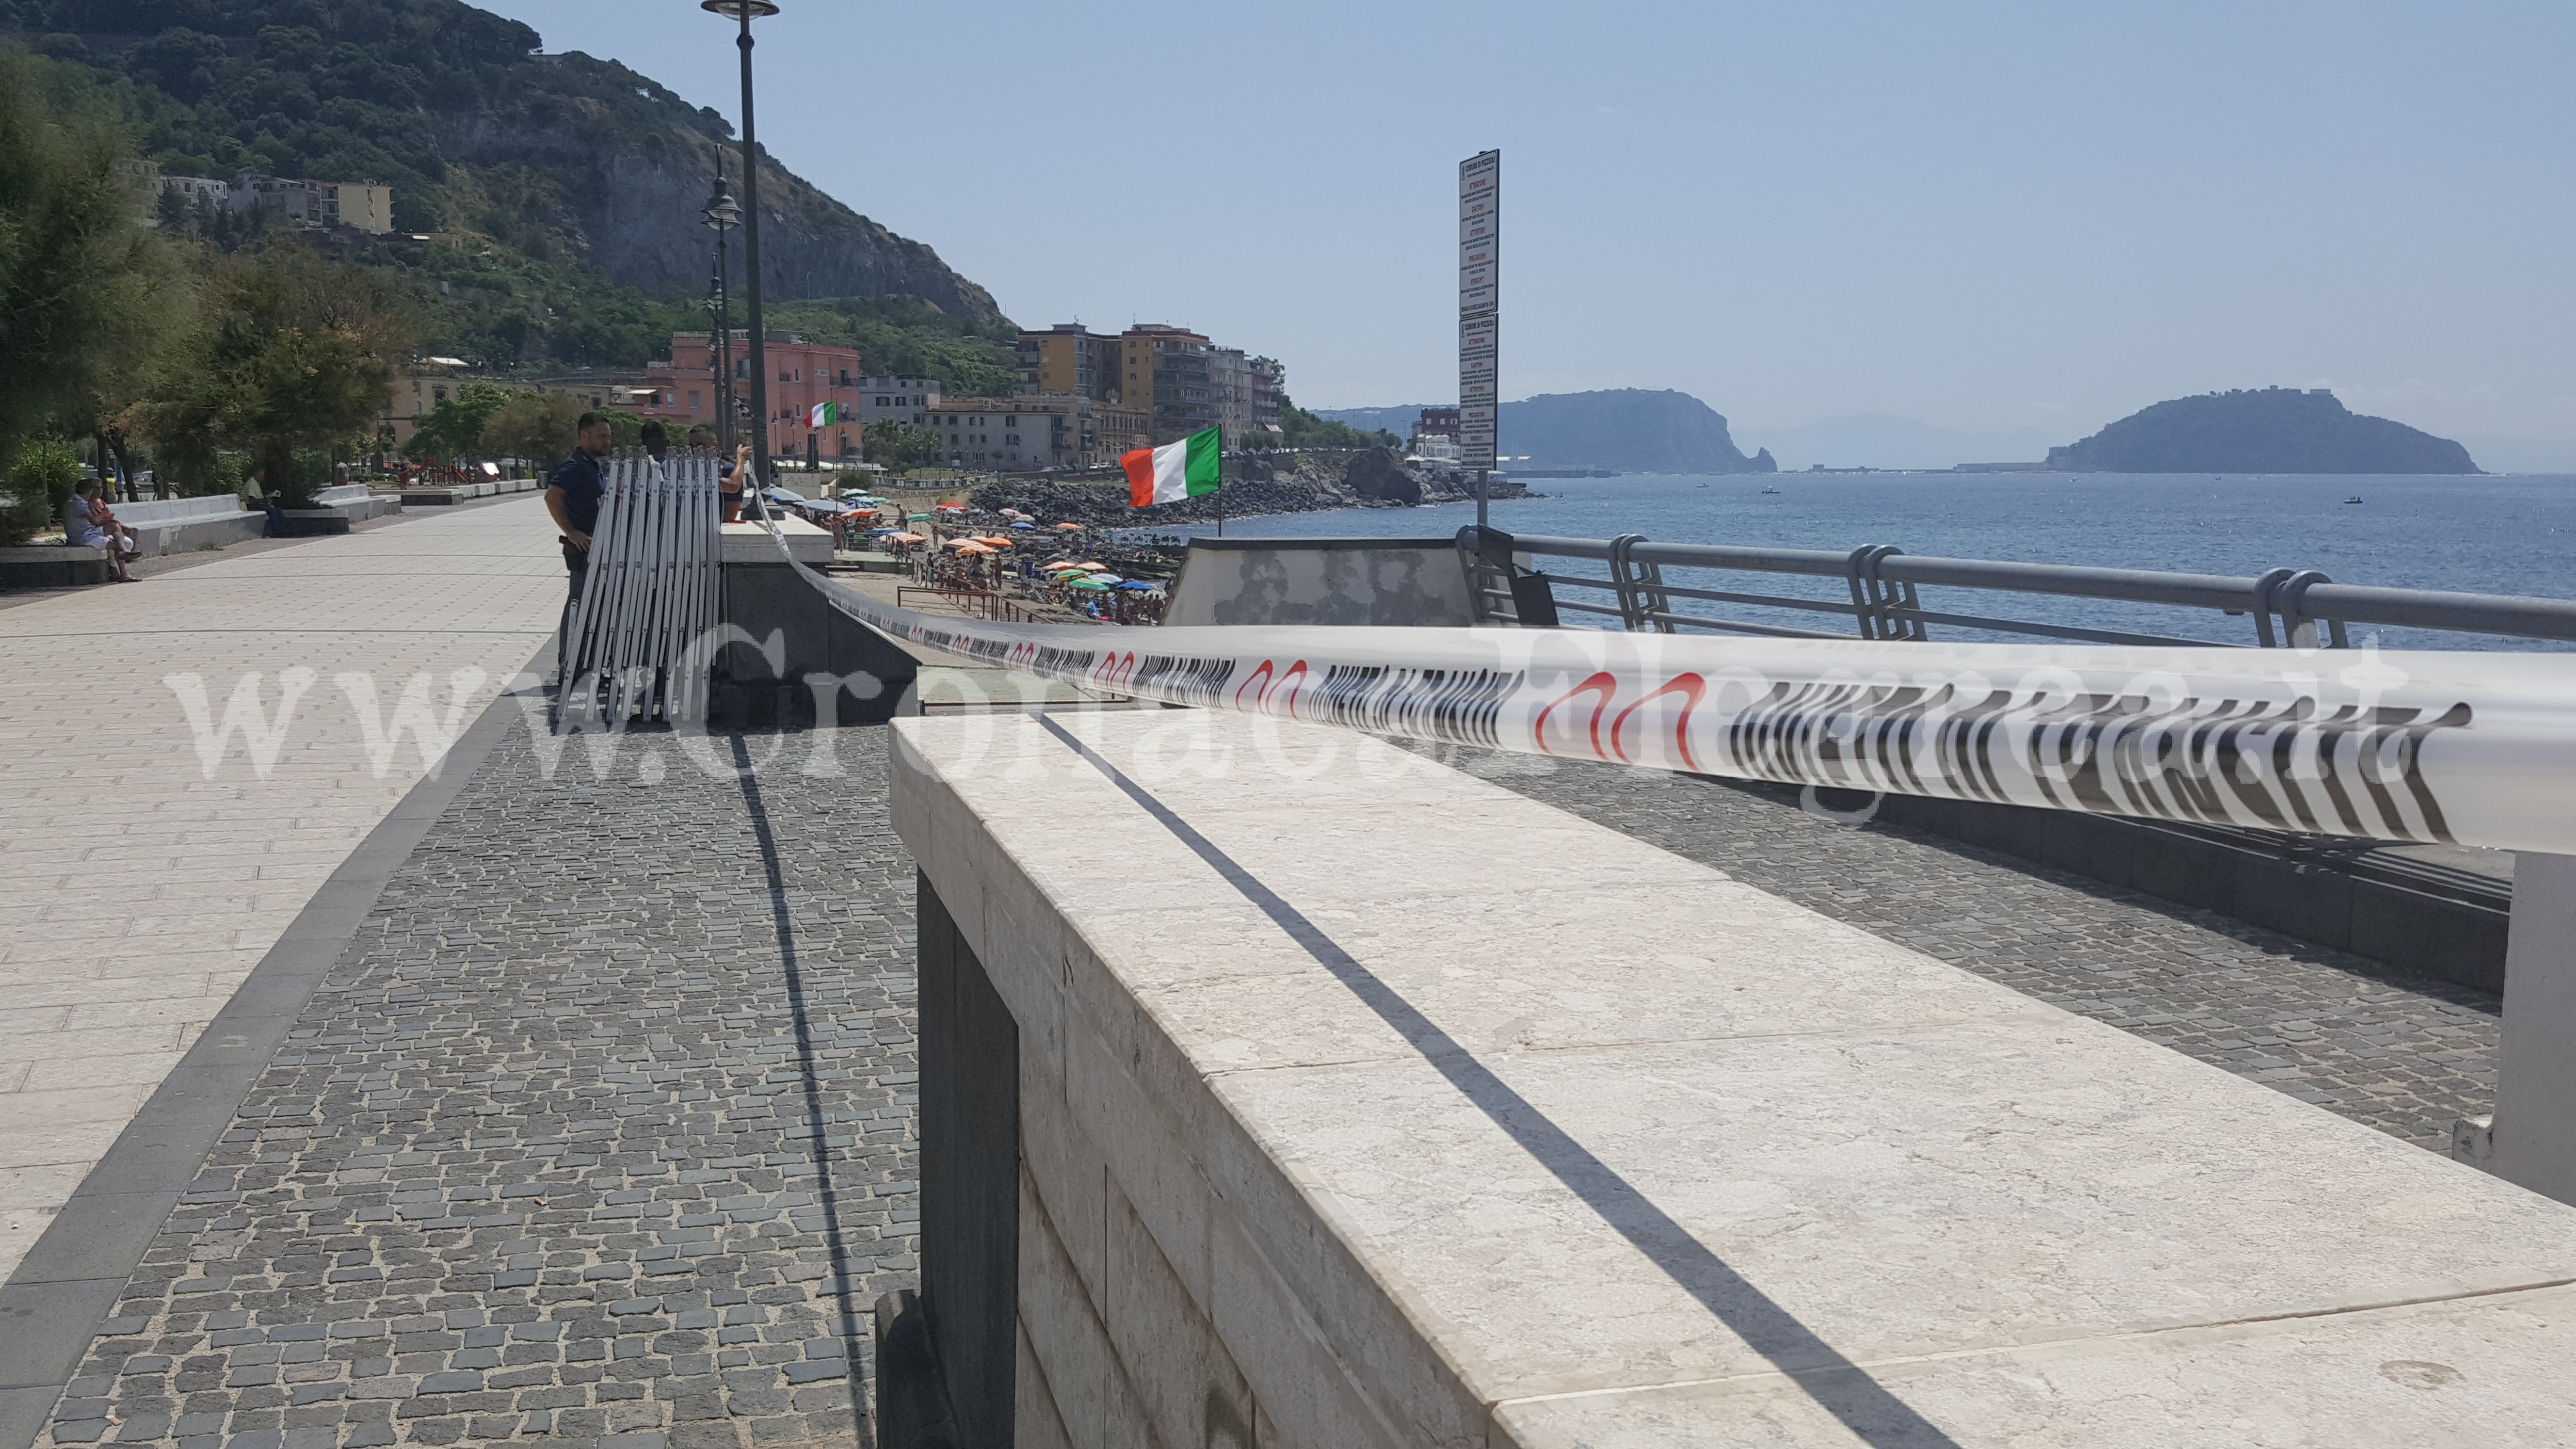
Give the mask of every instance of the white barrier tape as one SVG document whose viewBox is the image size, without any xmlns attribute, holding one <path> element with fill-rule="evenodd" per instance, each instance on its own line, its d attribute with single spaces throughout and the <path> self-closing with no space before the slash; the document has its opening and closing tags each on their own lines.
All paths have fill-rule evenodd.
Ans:
<svg viewBox="0 0 2576 1449">
<path fill-rule="evenodd" d="M 1407 738 L 1793 784 L 2011 804 L 2143 819 L 2576 854 L 2576 657 L 2561 655 L 1739 639 L 1570 629 L 1305 627 L 1111 628 L 993 623 L 930 616 L 876 602 L 797 564 L 837 609 L 877 630 L 976 662 L 1139 698 L 1332 724 Z"/>
</svg>

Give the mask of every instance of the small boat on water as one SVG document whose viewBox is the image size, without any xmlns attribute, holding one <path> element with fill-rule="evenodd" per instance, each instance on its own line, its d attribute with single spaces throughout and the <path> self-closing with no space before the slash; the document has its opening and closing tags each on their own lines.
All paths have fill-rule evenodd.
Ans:
<svg viewBox="0 0 2576 1449">
<path fill-rule="evenodd" d="M 2344 504 L 2351 505 L 2362 504 L 2365 500 L 2357 495 L 2343 500 Z"/>
<path fill-rule="evenodd" d="M 1780 494 L 1782 490 L 1767 487 L 1758 491 L 1763 494 Z"/>
</svg>

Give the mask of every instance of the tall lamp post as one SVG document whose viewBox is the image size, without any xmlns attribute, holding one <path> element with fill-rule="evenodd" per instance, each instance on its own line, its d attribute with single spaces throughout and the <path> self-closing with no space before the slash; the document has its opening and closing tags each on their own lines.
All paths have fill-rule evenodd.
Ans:
<svg viewBox="0 0 2576 1449">
<path fill-rule="evenodd" d="M 701 0 L 702 9 L 738 21 L 742 103 L 742 158 L 743 162 L 748 343 L 751 403 L 757 428 L 753 459 L 753 497 L 772 483 L 768 451 L 770 428 L 767 399 L 758 214 L 756 132 L 754 118 L 752 19 L 778 14 L 779 6 L 772 0 Z"/>
<path fill-rule="evenodd" d="M 720 444 L 730 454 L 736 433 L 736 406 L 734 398 L 728 284 L 727 232 L 741 223 L 742 211 L 725 188 L 720 161 L 713 194 L 703 211 L 706 225 L 716 232 L 714 275 L 710 303 L 717 329 L 710 355 L 718 374 L 717 393 L 720 409 Z"/>
</svg>

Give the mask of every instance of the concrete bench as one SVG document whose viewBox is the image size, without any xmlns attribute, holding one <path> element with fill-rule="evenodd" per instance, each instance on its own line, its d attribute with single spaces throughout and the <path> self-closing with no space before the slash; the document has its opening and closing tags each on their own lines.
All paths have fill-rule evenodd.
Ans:
<svg viewBox="0 0 2576 1449">
<path fill-rule="evenodd" d="M 64 588 L 107 583 L 114 575 L 106 550 L 98 548 L 41 544 L 0 548 L 0 589 Z"/>
<path fill-rule="evenodd" d="M 893 823 L 920 863 L 923 1296 L 965 1442 L 1189 1444 L 1547 1446 L 2490 1444 L 2554 1442 L 2576 1418 L 2576 1211 L 2126 1033 L 2066 1013 L 1499 788 L 1345 733 L 1210 713 L 1159 711 L 896 720 Z"/>
<path fill-rule="evenodd" d="M 240 497 L 227 493 L 200 497 L 110 504 L 119 520 L 134 531 L 138 550 L 147 557 L 189 552 L 211 545 L 219 547 L 263 536 L 265 523 L 262 513 L 245 510 Z"/>
<path fill-rule="evenodd" d="M 403 505 L 401 497 L 393 493 L 380 493 L 362 484 L 346 484 L 324 489 L 316 496 L 320 505 L 345 514 L 353 523 L 400 512 Z"/>
</svg>

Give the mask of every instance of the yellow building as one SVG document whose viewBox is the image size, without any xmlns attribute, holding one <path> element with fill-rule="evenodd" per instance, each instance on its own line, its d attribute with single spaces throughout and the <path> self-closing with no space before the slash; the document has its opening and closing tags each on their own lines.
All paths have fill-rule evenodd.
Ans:
<svg viewBox="0 0 2576 1449">
<path fill-rule="evenodd" d="M 1043 393 L 1074 393 L 1100 400 L 1116 394 L 1117 339 L 1094 334 L 1078 323 L 1067 323 L 1042 331 L 1024 331 L 1018 340 L 1022 390 Z"/>
<path fill-rule="evenodd" d="M 373 233 L 389 233 L 393 228 L 389 186 L 369 183 L 335 183 L 337 216 L 340 223 Z"/>
<path fill-rule="evenodd" d="M 465 360 L 449 357 L 422 358 L 397 370 L 390 384 L 388 401 L 377 417 L 377 434 L 380 447 L 399 447 L 409 443 L 423 419 L 467 380 L 471 368 Z"/>
<path fill-rule="evenodd" d="M 1020 333 L 1018 347 L 1022 392 L 1078 395 L 1141 416 L 1151 441 L 1168 442 L 1215 424 L 1223 426 L 1230 445 L 1249 433 L 1278 431 L 1278 395 L 1284 386 L 1283 371 L 1275 361 L 1212 345 L 1210 338 L 1185 328 L 1161 324 L 1137 324 L 1115 337 L 1093 333 L 1077 322 Z"/>
</svg>

